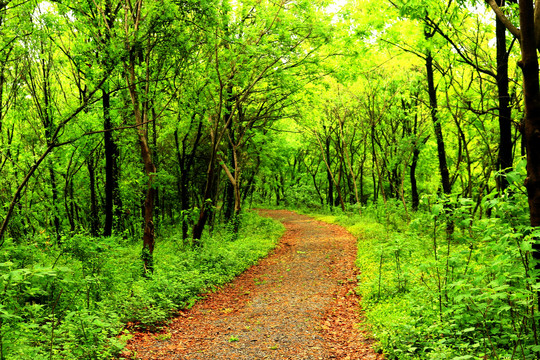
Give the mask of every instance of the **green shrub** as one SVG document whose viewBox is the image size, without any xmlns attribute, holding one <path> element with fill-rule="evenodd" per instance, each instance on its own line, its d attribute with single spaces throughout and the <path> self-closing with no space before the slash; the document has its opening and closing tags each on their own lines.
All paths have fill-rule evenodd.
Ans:
<svg viewBox="0 0 540 360">
<path fill-rule="evenodd" d="M 122 349 L 125 338 L 119 335 L 127 322 L 151 329 L 163 325 L 170 316 L 179 309 L 191 306 L 197 301 L 199 294 L 213 289 L 227 282 L 266 255 L 275 245 L 284 227 L 275 221 L 246 212 L 241 219 L 241 233 L 233 240 L 226 228 L 217 230 L 214 236 L 205 238 L 200 249 L 186 248 L 178 239 L 182 237 L 170 229 L 168 239 L 158 239 L 154 253 L 155 273 L 149 278 L 143 278 L 139 256 L 140 247 L 118 237 L 96 238 L 81 234 L 65 239 L 57 246 L 51 245 L 46 238 L 37 237 L 26 245 L 6 241 L 0 259 L 0 359 L 20 360 L 35 359 L 109 359 Z"/>
<path fill-rule="evenodd" d="M 540 351 L 536 329 L 539 319 L 536 307 L 537 276 L 531 256 L 532 244 L 540 235 L 527 226 L 526 198 L 522 192 L 514 190 L 503 197 L 493 194 L 485 199 L 480 206 L 489 210 L 490 216 L 482 218 L 473 215 L 476 204 L 467 199 L 429 199 L 428 212 L 417 212 L 409 223 L 394 203 L 364 209 L 362 216 L 355 214 L 342 214 L 335 216 L 319 216 L 321 220 L 343 224 L 358 238 L 358 250 L 357 265 L 360 270 L 358 290 L 362 296 L 367 326 L 377 340 L 379 348 L 391 359 L 535 359 Z M 448 223 L 454 224 L 454 234 L 447 235 Z"/>
</svg>

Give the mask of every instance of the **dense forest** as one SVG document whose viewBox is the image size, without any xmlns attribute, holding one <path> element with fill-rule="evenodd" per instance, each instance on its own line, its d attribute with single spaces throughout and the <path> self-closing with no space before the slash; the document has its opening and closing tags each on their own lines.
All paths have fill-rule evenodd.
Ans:
<svg viewBox="0 0 540 360">
<path fill-rule="evenodd" d="M 538 64 L 540 6 L 531 0 L 352 0 L 338 3 L 328 0 L 220 0 L 1 0 L 0 9 L 0 359 L 109 359 L 119 353 L 128 335 L 126 324 L 152 329 L 180 308 L 192 306 L 201 292 L 223 284 L 262 257 L 273 247 L 283 228 L 249 210 L 258 207 L 282 207 L 303 211 L 346 226 L 360 239 L 357 264 L 367 326 L 388 358 L 417 359 L 532 359 L 540 357 L 539 275 L 540 175 L 540 86 Z"/>
</svg>

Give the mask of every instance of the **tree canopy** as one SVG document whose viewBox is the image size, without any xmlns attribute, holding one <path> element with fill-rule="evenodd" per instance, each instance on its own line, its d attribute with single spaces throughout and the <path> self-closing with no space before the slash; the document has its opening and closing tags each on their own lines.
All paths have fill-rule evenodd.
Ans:
<svg viewBox="0 0 540 360">
<path fill-rule="evenodd" d="M 448 244 L 463 244 L 474 223 L 496 218 L 504 207 L 520 213 L 510 232 L 533 243 L 520 254 L 527 259 L 528 302 L 521 310 L 525 314 L 538 313 L 537 274 L 540 248 L 535 238 L 540 219 L 539 100 L 537 25 L 538 6 L 532 1 L 353 0 L 336 3 L 326 0 L 269 1 L 141 0 L 5 0 L 0 2 L 0 202 L 0 265 L 7 279 L 18 271 L 41 266 L 52 270 L 63 254 L 75 254 L 73 242 L 81 237 L 122 241 L 142 247 L 142 277 L 153 278 L 156 243 L 178 228 L 181 245 L 197 252 L 217 228 L 224 227 L 237 239 L 247 209 L 257 206 L 281 206 L 319 211 L 363 213 L 374 207 L 381 209 L 400 208 L 404 224 L 413 225 L 421 212 L 431 213 L 435 222 L 442 221 Z M 0 359 L 15 356 L 15 348 L 1 345 L 13 329 L 17 312 L 37 294 L 25 293 L 12 302 L 0 301 Z M 50 280 L 40 304 L 54 314 L 61 287 Z M 48 258 L 26 259 L 23 248 L 31 246 L 57 254 Z M 523 353 L 538 353 L 528 337 Z M 442 315 L 444 290 L 439 280 L 440 310 Z M 530 218 L 521 210 L 527 200 Z M 453 216 L 463 210 L 468 220 Z M 523 329 L 537 328 L 523 320 Z"/>
</svg>

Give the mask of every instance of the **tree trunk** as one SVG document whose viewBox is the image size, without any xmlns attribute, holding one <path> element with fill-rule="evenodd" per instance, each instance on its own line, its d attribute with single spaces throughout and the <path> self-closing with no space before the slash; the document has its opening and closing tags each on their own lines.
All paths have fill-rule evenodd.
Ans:
<svg viewBox="0 0 540 360">
<path fill-rule="evenodd" d="M 416 169 L 420 154 L 420 150 L 415 146 L 413 153 L 410 170 L 411 193 L 412 203 L 412 210 L 417 212 L 419 204 L 419 195 L 417 186 L 416 173 Z"/>
<path fill-rule="evenodd" d="M 451 186 L 448 168 L 447 165 L 445 147 L 440 119 L 438 117 L 438 110 L 436 88 L 434 82 L 433 59 L 430 51 L 428 53 L 426 59 L 426 67 L 428 83 L 428 92 L 430 101 L 431 115 L 434 126 L 434 131 L 436 138 L 440 173 L 443 191 L 447 195 L 451 194 Z"/>
<path fill-rule="evenodd" d="M 412 209 L 413 211 L 417 211 L 419 206 L 419 194 L 417 185 L 416 174 L 416 170 L 420 154 L 420 142 L 418 136 L 418 113 L 416 113 L 414 117 L 414 121 L 413 125 L 412 134 L 414 137 L 413 151 L 410 170 L 411 193 Z M 427 140 L 427 137 L 423 142 L 424 144 Z M 415 103 L 416 106 L 418 104 L 418 100 Z"/>
<path fill-rule="evenodd" d="M 534 15 L 533 2 L 530 0 L 523 0 L 519 2 L 520 12 L 521 42 L 521 49 L 522 59 L 519 63 L 523 73 L 524 91 L 525 117 L 521 129 L 526 150 L 527 162 L 527 177 L 525 181 L 525 185 L 527 190 L 530 215 L 530 223 L 532 227 L 536 227 L 540 226 L 540 90 L 538 68 L 538 60 L 534 29 Z M 537 239 L 533 246 L 533 255 L 536 260 L 540 261 L 540 243 Z M 536 262 L 536 269 L 540 271 L 540 262 Z M 537 295 L 538 301 L 540 307 L 540 296 Z"/>
<path fill-rule="evenodd" d="M 178 189 L 181 206 L 182 235 L 184 243 L 188 237 L 188 222 L 186 218 L 186 212 L 189 208 L 188 185 L 189 180 L 188 175 L 188 170 L 186 166 L 185 155 L 185 150 L 183 146 L 182 153 L 180 151 L 180 146 L 178 136 L 178 129 L 174 130 L 174 135 L 176 147 L 176 152 L 179 170 L 178 183 Z"/>
<path fill-rule="evenodd" d="M 378 191 L 380 191 L 384 203 L 386 204 L 387 200 L 386 199 L 386 195 L 384 189 L 383 179 L 379 164 L 377 153 L 375 147 L 376 142 L 375 137 L 375 131 L 376 127 L 373 122 L 370 127 L 371 129 L 371 142 L 372 160 L 374 164 L 376 172 L 372 171 L 372 175 L 374 191 L 374 203 L 376 203 L 378 196 Z"/>
<path fill-rule="evenodd" d="M 340 121 L 340 130 L 343 144 L 342 151 L 346 161 L 347 167 L 348 170 L 352 180 L 353 190 L 354 190 L 355 202 L 358 207 L 360 205 L 360 201 L 357 184 L 357 180 L 356 175 L 352 167 L 352 163 L 351 158 L 353 156 L 349 156 L 348 148 L 346 144 L 346 140 L 344 135 L 343 126 L 344 126 L 343 121 Z M 361 214 L 361 210 L 359 207 L 358 209 Z"/>
<path fill-rule="evenodd" d="M 228 183 L 232 186 L 233 190 L 234 204 L 234 211 L 231 215 L 231 218 L 227 221 L 232 225 L 233 239 L 234 240 L 237 238 L 239 230 L 240 221 L 241 203 L 240 180 L 240 171 L 239 164 L 237 156 L 237 150 L 234 144 L 231 143 L 231 149 L 232 161 L 233 169 L 230 169 L 224 162 L 220 162 L 223 169 L 229 181 Z"/>
<path fill-rule="evenodd" d="M 345 212 L 345 207 L 341 188 L 342 168 L 342 159 L 340 159 L 340 161 L 338 171 L 338 177 L 336 185 L 337 195 L 336 201 L 335 203 L 336 207 L 338 203 L 339 203 L 343 212 Z"/>
<path fill-rule="evenodd" d="M 117 215 L 119 215 L 121 210 L 118 181 L 118 169 L 117 165 L 118 149 L 111 132 L 112 127 L 110 113 L 110 94 L 108 91 L 107 83 L 105 83 L 102 89 L 102 103 L 103 109 L 104 131 L 105 172 L 105 220 L 103 233 L 104 237 L 111 236 L 114 225 L 115 205 L 117 210 Z"/>
<path fill-rule="evenodd" d="M 192 237 L 194 246 L 199 246 L 203 231 L 212 209 L 214 196 L 213 196 L 215 184 L 216 171 L 215 170 L 215 151 L 212 152 L 207 171 L 207 177 L 203 199 L 203 203 L 200 211 L 199 218 L 193 229 Z"/>
<path fill-rule="evenodd" d="M 325 140 L 326 149 L 325 147 L 326 155 L 327 163 L 328 161 L 327 168 L 327 182 L 328 186 L 327 195 L 327 203 L 330 208 L 332 208 L 334 195 L 333 194 L 333 182 L 334 184 L 333 178 L 330 167 L 330 135 L 327 135 L 326 142 Z"/>
<path fill-rule="evenodd" d="M 188 137 L 191 133 L 191 129 L 194 123 L 196 113 L 194 113 L 191 118 L 189 128 L 182 140 L 182 148 L 180 152 L 180 144 L 178 136 L 178 129 L 175 130 L 174 135 L 176 147 L 177 159 L 180 171 L 179 182 L 179 188 L 182 216 L 182 233 L 183 241 L 187 241 L 188 235 L 189 221 L 188 221 L 186 212 L 190 210 L 191 203 L 189 193 L 189 182 L 191 171 L 195 158 L 195 154 L 199 145 L 202 134 L 202 120 L 198 121 L 197 131 L 193 145 L 189 153 L 187 153 L 187 144 L 186 144 Z"/>
<path fill-rule="evenodd" d="M 92 153 L 86 161 L 87 163 L 87 167 L 89 175 L 90 187 L 90 232 L 92 236 L 98 236 L 98 230 L 99 226 L 97 201 L 95 179 L 94 157 Z"/>
<path fill-rule="evenodd" d="M 509 87 L 508 74 L 508 56 L 506 46 L 506 28 L 500 19 L 497 16 L 496 21 L 497 61 L 497 73 L 496 77 L 499 103 L 498 108 L 498 117 L 500 133 L 499 142 L 499 149 L 497 163 L 497 170 L 501 173 L 497 178 L 500 191 L 504 191 L 509 184 L 504 174 L 510 170 L 513 165 L 511 115 L 510 100 L 508 92 Z M 496 0 L 499 6 L 504 5 L 504 0 Z"/>
<path fill-rule="evenodd" d="M 255 181 L 255 178 L 259 171 L 261 160 L 260 153 L 258 153 L 256 159 L 256 164 L 254 169 L 252 170 L 251 175 L 245 187 L 244 186 L 244 191 L 242 197 L 242 201 L 245 202 L 248 196 L 253 193 Z"/>
<path fill-rule="evenodd" d="M 233 185 L 228 181 L 225 186 L 225 190 L 223 206 L 225 211 L 224 216 L 224 221 L 227 223 L 234 221 L 233 216 L 235 209 L 235 190 Z M 233 151 L 232 146 L 233 145 L 229 144 L 229 148 L 227 152 L 228 165 L 234 177 L 234 168 Z"/>
<path fill-rule="evenodd" d="M 56 175 L 54 170 L 53 163 L 49 164 L 50 181 L 52 192 L 52 207 L 54 214 L 53 222 L 55 230 L 57 243 L 61 241 L 60 223 L 60 219 L 58 215 L 58 189 L 56 179 Z"/>
<path fill-rule="evenodd" d="M 233 90 L 232 85 L 228 85 L 226 93 L 228 94 L 225 106 L 225 111 L 223 117 L 224 121 L 227 125 L 226 130 L 228 134 L 228 146 L 227 153 L 228 167 L 234 176 L 235 167 L 234 154 L 233 155 L 235 142 L 234 131 L 232 125 L 232 114 L 233 108 L 232 104 L 233 98 L 232 94 Z M 228 222 L 234 221 L 233 214 L 235 211 L 235 190 L 233 185 L 231 182 L 227 182 L 225 186 L 225 193 L 223 205 L 225 209 L 224 218 L 225 222 L 230 223 Z M 228 33 L 228 27 L 225 32 Z"/>
<path fill-rule="evenodd" d="M 156 192 L 154 186 L 154 179 L 156 171 L 155 165 L 153 161 L 147 138 L 147 132 L 144 125 L 147 123 L 147 111 L 142 111 L 138 96 L 137 83 L 135 71 L 135 61 L 134 54 L 131 54 L 130 60 L 127 69 L 127 80 L 128 88 L 132 102 L 136 125 L 137 125 L 139 145 L 141 153 L 141 157 L 144 165 L 145 173 L 148 178 L 146 195 L 144 205 L 144 227 L 142 256 L 144 263 L 144 267 L 145 273 L 153 273 L 153 254 L 155 242 L 154 235 L 154 212 Z"/>
</svg>

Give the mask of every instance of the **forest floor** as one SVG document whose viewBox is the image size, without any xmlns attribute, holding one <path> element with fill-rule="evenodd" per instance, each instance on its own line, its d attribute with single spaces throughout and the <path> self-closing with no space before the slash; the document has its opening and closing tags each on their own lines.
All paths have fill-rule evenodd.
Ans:
<svg viewBox="0 0 540 360">
<path fill-rule="evenodd" d="M 124 359 L 282 359 L 384 359 L 381 355 L 372 350 L 373 340 L 357 326 L 362 320 L 360 312 L 359 298 L 355 292 L 357 270 L 355 266 L 356 250 L 356 239 L 341 227 L 317 221 L 309 217 L 284 210 L 259 210 L 260 214 L 279 220 L 285 225 L 286 231 L 273 253 L 216 292 L 210 293 L 190 309 L 181 311 L 160 333 L 135 333 L 124 352 Z"/>
</svg>

